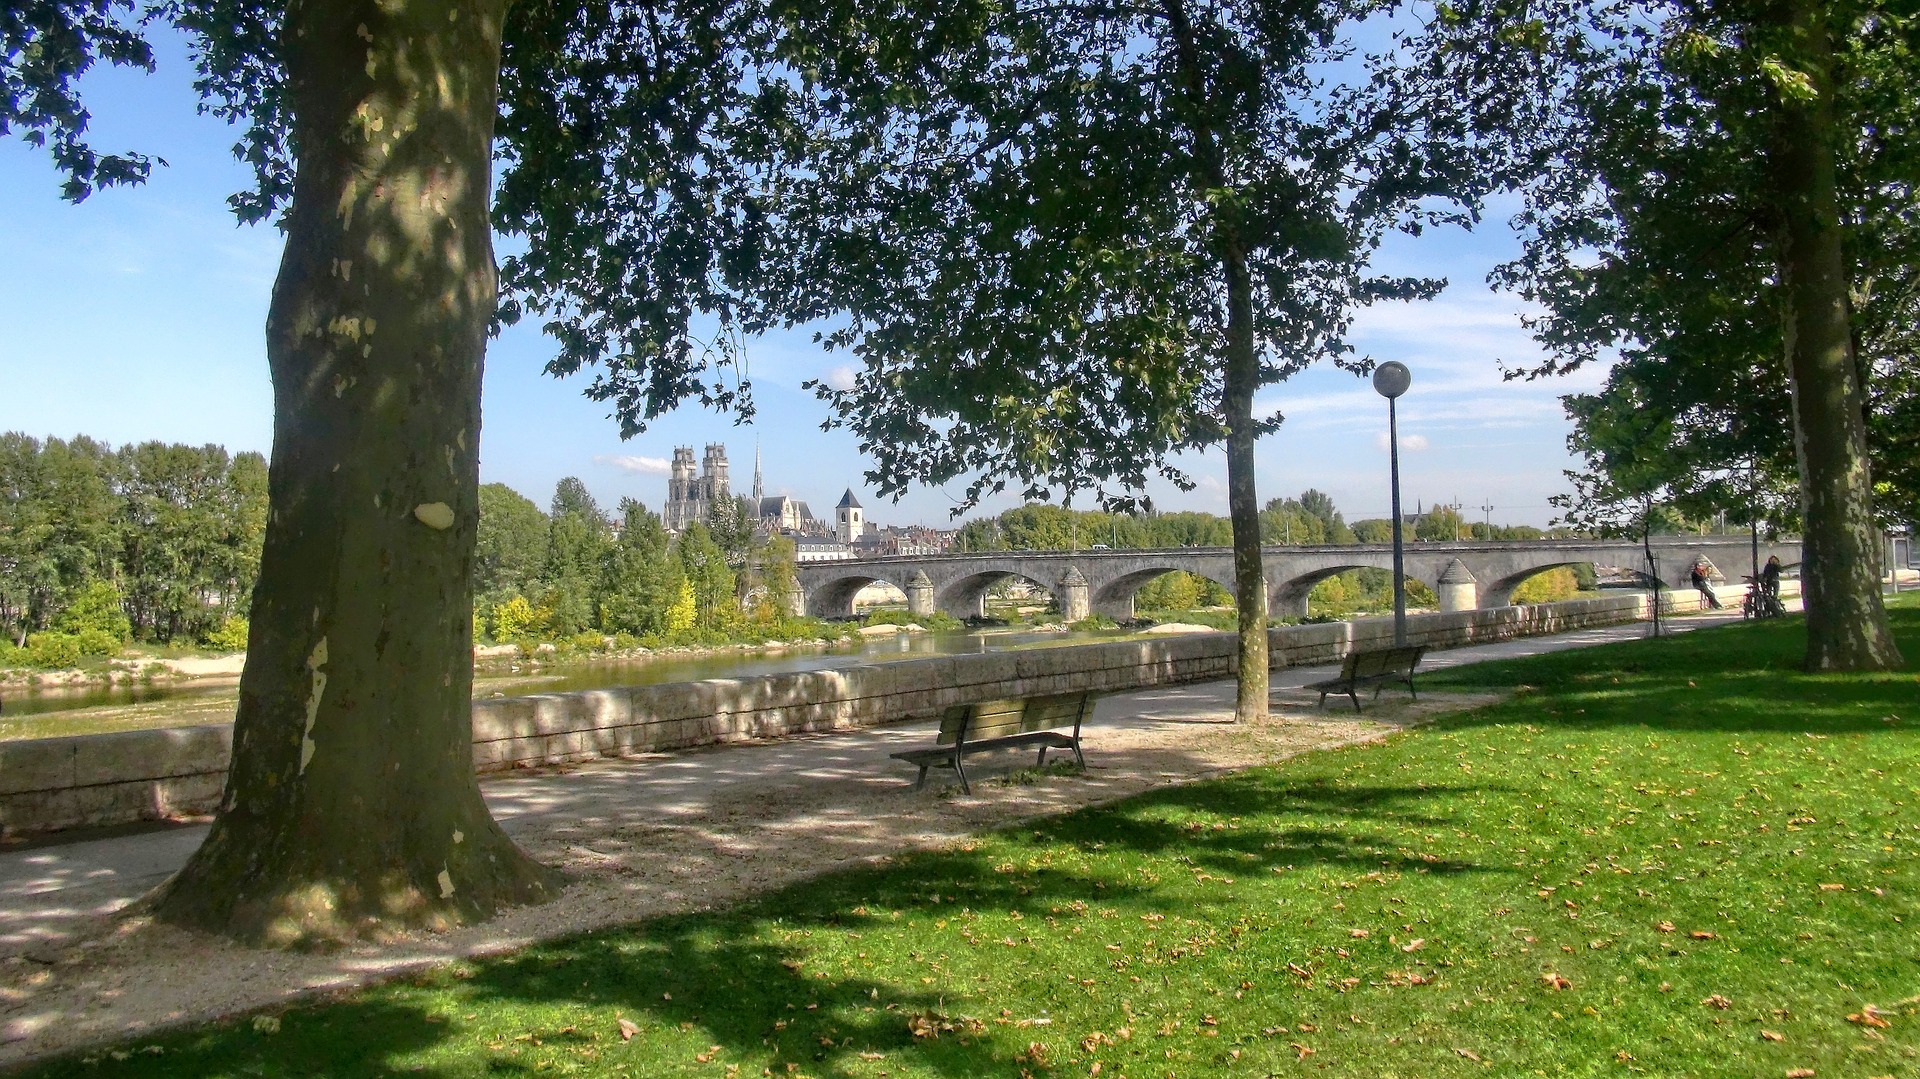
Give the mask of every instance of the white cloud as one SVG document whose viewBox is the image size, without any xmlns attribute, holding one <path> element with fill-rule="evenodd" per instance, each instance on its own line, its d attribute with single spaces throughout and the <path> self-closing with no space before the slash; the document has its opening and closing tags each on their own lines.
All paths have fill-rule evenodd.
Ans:
<svg viewBox="0 0 1920 1079">
<path fill-rule="evenodd" d="M 646 475 L 669 475 L 671 470 L 670 462 L 666 459 L 629 455 L 597 455 L 593 458 L 596 463 L 608 465 L 626 471 Z"/>
<path fill-rule="evenodd" d="M 1424 436 L 1415 434 L 1401 436 L 1399 440 L 1400 446 L 1403 451 L 1426 451 L 1429 447 L 1429 440 Z M 1379 432 L 1375 438 L 1375 445 L 1382 451 L 1388 450 L 1388 436 L 1386 432 Z"/>
<path fill-rule="evenodd" d="M 851 390 L 855 386 L 857 379 L 856 371 L 849 365 L 840 365 L 828 371 L 823 380 L 828 387 L 834 390 L 841 391 Z"/>
</svg>

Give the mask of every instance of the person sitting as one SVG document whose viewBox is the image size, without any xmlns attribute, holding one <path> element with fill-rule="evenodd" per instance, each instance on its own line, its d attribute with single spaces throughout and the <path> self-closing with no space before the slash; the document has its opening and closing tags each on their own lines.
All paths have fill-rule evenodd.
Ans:
<svg viewBox="0 0 1920 1079">
<path fill-rule="evenodd" d="M 1776 555 L 1770 557 L 1762 570 L 1761 577 L 1762 591 L 1771 598 L 1777 601 L 1779 596 L 1780 583 L 1782 568 L 1780 558 Z"/>
</svg>

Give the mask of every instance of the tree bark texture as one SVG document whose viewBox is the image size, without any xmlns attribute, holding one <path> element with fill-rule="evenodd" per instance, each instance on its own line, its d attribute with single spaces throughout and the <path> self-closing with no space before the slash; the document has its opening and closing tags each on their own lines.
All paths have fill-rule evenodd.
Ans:
<svg viewBox="0 0 1920 1079">
<path fill-rule="evenodd" d="M 1245 257 L 1236 249 L 1230 249 L 1224 258 L 1228 295 L 1227 364 L 1223 389 L 1223 411 L 1227 424 L 1228 503 L 1233 536 L 1236 607 L 1238 618 L 1238 663 L 1236 723 L 1263 722 L 1268 716 L 1270 675 L 1267 592 L 1262 556 L 1254 454 L 1257 431 L 1253 417 L 1253 399 L 1259 383 L 1259 365 L 1254 336 L 1252 287 Z"/>
<path fill-rule="evenodd" d="M 1783 92 L 1769 167 L 1782 215 L 1780 268 L 1786 299 L 1785 333 L 1804 514 L 1802 577 L 1808 639 L 1805 663 L 1808 670 L 1889 670 L 1902 666 L 1880 596 L 1881 542 L 1873 511 L 1873 493 L 1864 420 L 1865 387 L 1860 383 L 1850 324 L 1842 223 L 1836 189 L 1835 141 L 1839 134 L 1833 99 L 1831 38 L 1821 5 L 1797 0 L 1786 6 L 1798 64 L 1812 79 L 1814 95 L 1803 101 Z"/>
<path fill-rule="evenodd" d="M 489 225 L 491 147 L 505 0 L 402 5 L 362 0 L 293 0 L 284 29 L 299 168 L 267 329 L 276 418 L 267 528 L 225 797 L 207 841 L 158 897 L 159 917 L 258 943 L 310 945 L 481 921 L 504 906 L 545 900 L 557 891 L 557 876 L 526 857 L 493 821 L 478 791 L 471 758 L 471 568 L 477 520 L 482 356 L 497 291 Z"/>
</svg>

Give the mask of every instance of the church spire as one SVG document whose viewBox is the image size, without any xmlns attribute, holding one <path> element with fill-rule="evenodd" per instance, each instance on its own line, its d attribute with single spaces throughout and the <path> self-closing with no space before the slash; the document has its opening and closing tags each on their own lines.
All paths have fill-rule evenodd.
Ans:
<svg viewBox="0 0 1920 1079">
<path fill-rule="evenodd" d="M 756 436 L 754 473 L 752 489 L 752 497 L 755 503 L 755 512 L 758 513 L 758 503 L 764 498 L 761 463 L 761 453 L 759 441 Z"/>
</svg>

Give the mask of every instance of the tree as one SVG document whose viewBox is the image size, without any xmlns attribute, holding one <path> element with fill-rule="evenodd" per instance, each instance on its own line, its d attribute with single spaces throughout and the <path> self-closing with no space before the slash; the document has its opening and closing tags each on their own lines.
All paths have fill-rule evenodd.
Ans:
<svg viewBox="0 0 1920 1079">
<path fill-rule="evenodd" d="M 1356 65 L 1338 34 L 1383 6 L 1365 2 L 1161 1 L 1138 5 L 1018 3 L 966 10 L 928 32 L 917 10 L 876 14 L 816 33 L 818 78 L 841 94 L 830 111 L 846 138 L 821 140 L 818 154 L 779 187 L 779 196 L 820 219 L 820 236 L 791 277 L 824 308 L 849 311 L 848 326 L 825 340 L 853 351 L 865 369 L 851 389 L 816 388 L 877 464 L 868 476 L 883 493 L 969 476 L 964 505 L 1014 484 L 1032 500 L 1091 487 L 1109 508 L 1135 505 L 1150 473 L 1189 482 L 1168 458 L 1179 451 L 1225 444 L 1240 642 L 1238 719 L 1264 718 L 1267 698 L 1266 592 L 1253 468 L 1254 441 L 1280 418 L 1254 415 L 1254 392 L 1328 356 L 1351 363 L 1344 337 L 1353 308 L 1370 301 L 1431 296 L 1438 282 L 1370 276 L 1367 259 L 1387 229 L 1466 218 L 1476 188 L 1500 170 L 1487 152 L 1470 162 L 1451 105 L 1473 95 L 1471 71 L 1423 83 L 1420 66 Z M 924 44 L 873 52 L 869 35 Z"/>
<path fill-rule="evenodd" d="M 136 153 L 98 154 L 88 144 L 78 82 L 94 60 L 150 68 L 146 28 L 170 23 L 188 33 L 210 111 L 244 125 L 235 151 L 255 169 L 256 185 L 230 200 L 242 221 L 277 219 L 288 239 L 266 323 L 275 409 L 267 521 L 226 795 L 207 840 L 158 898 L 158 917 L 255 941 L 318 942 L 468 922 L 553 894 L 557 878 L 521 854 L 485 812 L 470 764 L 471 608 L 482 355 L 489 327 L 539 313 L 557 342 L 556 373 L 604 364 L 589 393 L 617 402 L 628 433 L 687 396 L 722 406 L 742 401 L 743 386 L 690 324 L 705 312 L 733 319 L 725 284 L 752 272 L 752 225 L 726 193 L 734 141 L 713 126 L 753 121 L 732 108 L 757 84 L 742 74 L 742 54 L 757 47 L 734 3 L 620 4 L 478 0 L 407 6 L 362 1 L 170 0 L 141 12 L 128 0 L 38 0 L 31 18 L 0 18 L 0 130 L 50 144 L 70 198 L 144 177 L 151 162 Z M 490 224 L 527 239 L 501 270 L 509 295 L 499 300 Z"/>
<path fill-rule="evenodd" d="M 1562 113 L 1541 156 L 1556 164 L 1535 183 L 1523 222 L 1529 253 L 1500 276 L 1549 309 L 1537 328 L 1556 355 L 1543 371 L 1568 371 L 1607 347 L 1620 346 L 1646 404 L 1676 420 L 1676 433 L 1698 461 L 1799 474 L 1808 605 L 1807 665 L 1812 669 L 1882 669 L 1900 664 L 1880 602 L 1869 433 L 1874 425 L 1897 430 L 1915 403 L 1894 378 L 1888 392 L 1874 393 L 1873 376 L 1904 364 L 1874 358 L 1880 341 L 1900 339 L 1901 315 L 1861 309 L 1890 306 L 1880 287 L 1911 276 L 1892 267 L 1911 266 L 1913 140 L 1887 136 L 1913 112 L 1915 29 L 1905 14 L 1875 2 L 1829 5 L 1786 0 L 1772 4 L 1651 5 L 1649 11 L 1576 4 L 1547 9 L 1561 19 Z"/>
<path fill-rule="evenodd" d="M 683 576 L 659 517 L 637 501 L 625 500 L 622 505 L 623 527 L 608 556 L 606 573 L 600 592 L 599 609 L 600 627 L 608 633 L 628 633 L 640 636 L 664 636 L 669 633 L 668 610 L 679 597 Z"/>
<path fill-rule="evenodd" d="M 1424 541 L 1456 541 L 1467 533 L 1467 525 L 1457 507 L 1437 503 L 1423 514 L 1414 531 L 1414 539 Z"/>
<path fill-rule="evenodd" d="M 696 521 L 689 524 L 676 541 L 675 550 L 683 579 L 691 590 L 695 604 L 694 626 L 704 632 L 720 631 L 732 625 L 738 618 L 739 608 L 735 588 L 735 576 L 728 564 L 725 554 L 704 525 Z"/>
<path fill-rule="evenodd" d="M 606 560 L 613 544 L 611 527 L 579 479 L 567 476 L 558 483 L 552 501 L 552 518 L 549 526 L 547 555 L 542 572 L 541 605 L 553 611 L 548 628 L 558 636 L 572 636 L 598 624 L 597 596 Z"/>
<path fill-rule="evenodd" d="M 480 487 L 473 576 L 475 603 L 490 606 L 515 594 L 528 595 L 537 593 L 549 546 L 549 517 L 534 503 L 505 484 L 493 483 Z"/>
</svg>

